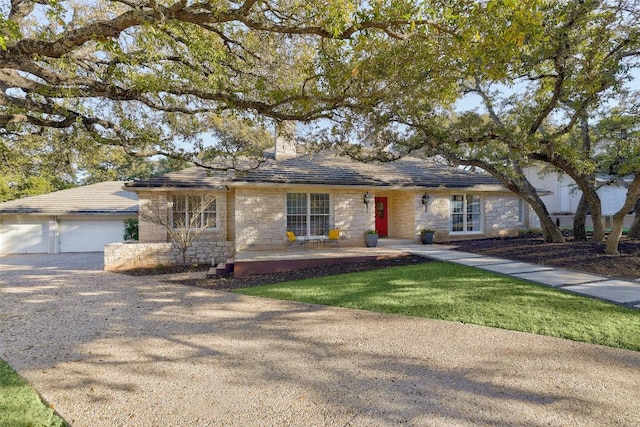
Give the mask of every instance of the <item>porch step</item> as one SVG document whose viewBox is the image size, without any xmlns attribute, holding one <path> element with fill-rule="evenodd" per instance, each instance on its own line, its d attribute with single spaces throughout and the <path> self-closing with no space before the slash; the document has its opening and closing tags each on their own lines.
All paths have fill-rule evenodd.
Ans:
<svg viewBox="0 0 640 427">
<path fill-rule="evenodd" d="M 207 278 L 211 278 L 224 276 L 232 273 L 234 269 L 234 258 L 229 258 L 231 259 L 227 259 L 226 263 L 218 263 L 216 267 L 211 267 L 207 274 Z"/>
</svg>

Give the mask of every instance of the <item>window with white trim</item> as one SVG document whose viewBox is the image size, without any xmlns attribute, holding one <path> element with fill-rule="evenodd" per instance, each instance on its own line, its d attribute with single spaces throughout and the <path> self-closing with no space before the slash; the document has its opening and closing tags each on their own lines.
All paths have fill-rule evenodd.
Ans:
<svg viewBox="0 0 640 427">
<path fill-rule="evenodd" d="M 316 237 L 326 235 L 330 228 L 331 211 L 330 206 L 330 198 L 328 193 L 288 193 L 286 211 L 287 231 L 293 231 L 297 236 L 306 237 Z"/>
<path fill-rule="evenodd" d="M 452 195 L 450 201 L 450 233 L 478 233 L 482 231 L 482 213 L 480 196 L 476 195 Z"/>
<path fill-rule="evenodd" d="M 217 228 L 217 202 L 216 198 L 210 196 L 192 195 L 172 195 L 172 215 L 174 228 Z"/>
</svg>

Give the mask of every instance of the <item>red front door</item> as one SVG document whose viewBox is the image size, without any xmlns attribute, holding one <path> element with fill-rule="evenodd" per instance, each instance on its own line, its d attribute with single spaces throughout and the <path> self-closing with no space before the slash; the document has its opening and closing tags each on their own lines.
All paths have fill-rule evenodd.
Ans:
<svg viewBox="0 0 640 427">
<path fill-rule="evenodd" d="M 388 236 L 388 228 L 387 201 L 387 197 L 375 197 L 375 226 L 378 233 L 380 237 L 384 237 Z"/>
</svg>

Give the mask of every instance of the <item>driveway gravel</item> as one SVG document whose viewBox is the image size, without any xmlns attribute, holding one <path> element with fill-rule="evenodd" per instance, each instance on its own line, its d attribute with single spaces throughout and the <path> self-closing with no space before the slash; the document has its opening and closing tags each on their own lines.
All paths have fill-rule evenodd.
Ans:
<svg viewBox="0 0 640 427">
<path fill-rule="evenodd" d="M 64 256 L 52 263 L 50 256 L 0 256 L 0 355 L 39 391 L 45 400 L 73 426 L 389 426 L 394 425 L 439 426 L 495 425 L 562 426 L 640 425 L 640 353 L 491 328 L 250 297 L 180 285 L 176 281 L 184 276 L 154 276 L 132 277 L 92 269 L 98 261 L 95 254 L 77 254 L 64 261 Z"/>
</svg>

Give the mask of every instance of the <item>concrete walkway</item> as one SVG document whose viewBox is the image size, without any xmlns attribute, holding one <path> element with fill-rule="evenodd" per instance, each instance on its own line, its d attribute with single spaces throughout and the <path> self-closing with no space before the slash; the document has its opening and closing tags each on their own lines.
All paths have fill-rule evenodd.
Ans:
<svg viewBox="0 0 640 427">
<path fill-rule="evenodd" d="M 444 245 L 415 245 L 394 245 L 389 247 L 416 255 L 469 266 L 503 274 L 583 295 L 615 303 L 631 308 L 640 309 L 640 282 L 616 279 L 575 271 L 487 256 L 453 250 L 454 246 Z"/>
</svg>

